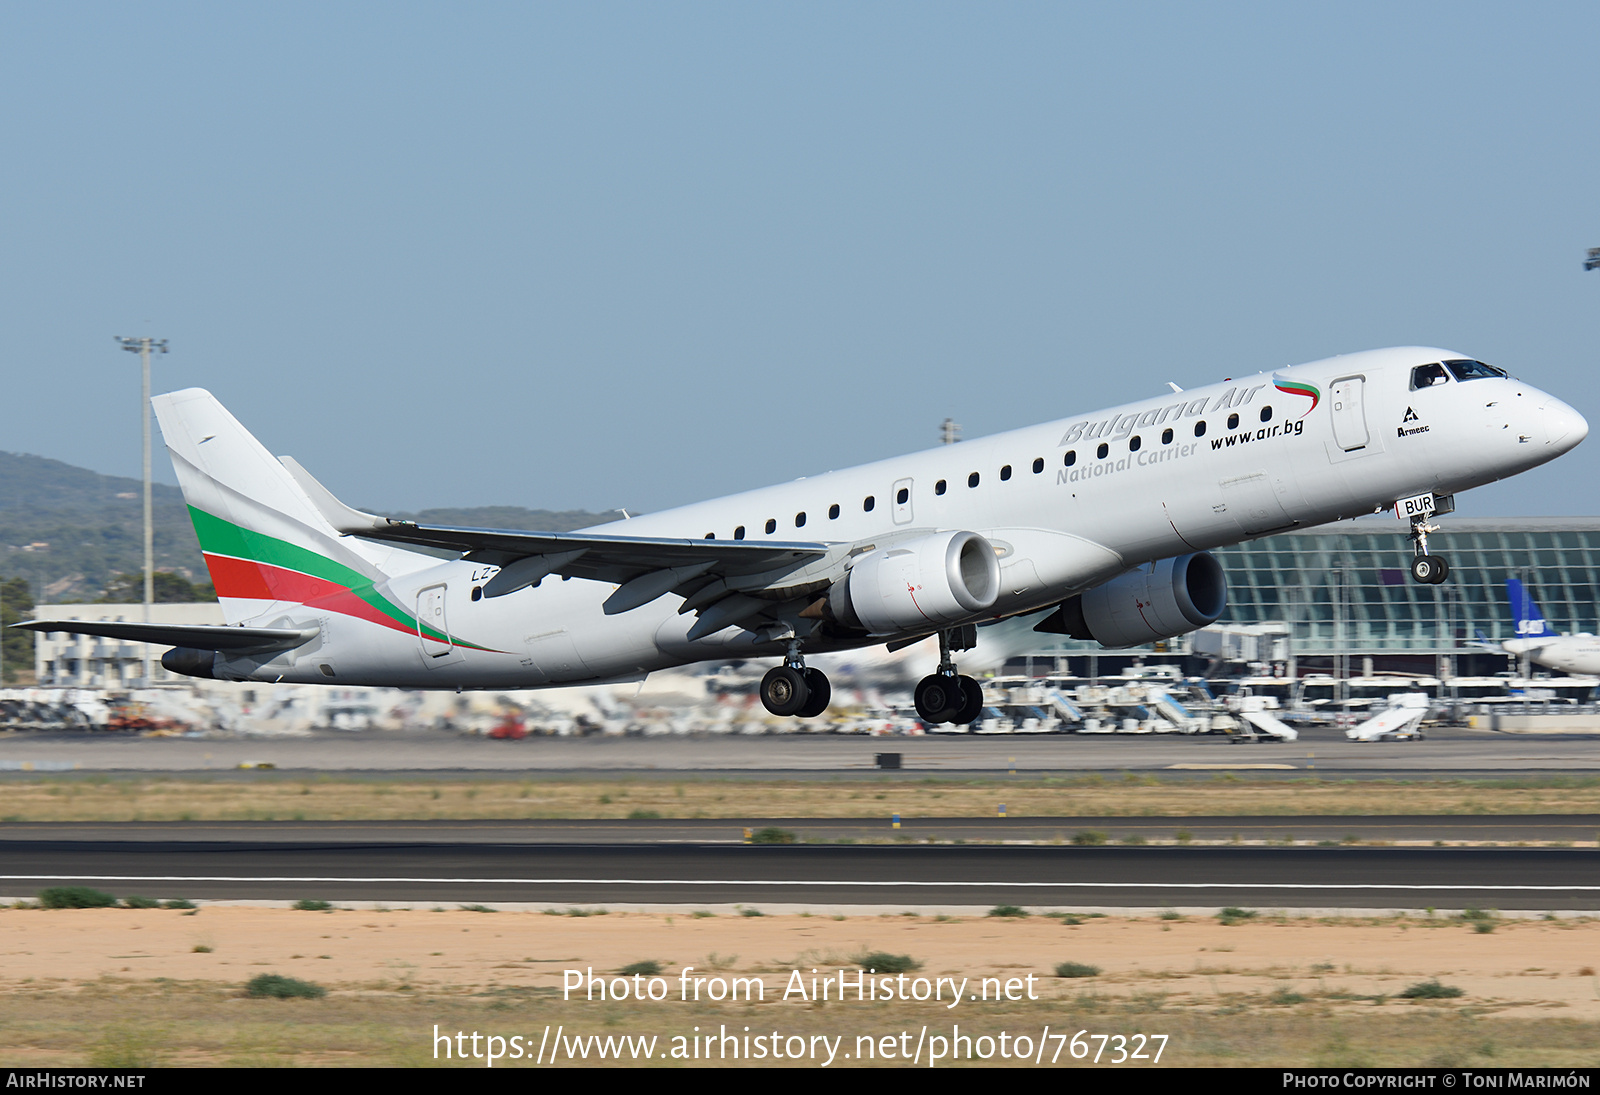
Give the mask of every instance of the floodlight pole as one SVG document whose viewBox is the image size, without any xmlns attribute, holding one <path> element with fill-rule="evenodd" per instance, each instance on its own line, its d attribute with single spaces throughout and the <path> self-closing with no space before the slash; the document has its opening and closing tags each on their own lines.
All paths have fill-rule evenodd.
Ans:
<svg viewBox="0 0 1600 1095">
<path fill-rule="evenodd" d="M 114 336 L 123 350 L 140 354 L 142 368 L 141 409 L 143 456 L 143 540 L 144 562 L 143 621 L 149 624 L 153 599 L 153 533 L 151 461 L 150 352 L 168 353 L 167 340 L 148 337 Z M 141 686 L 148 687 L 151 679 L 150 653 L 148 644 L 144 644 L 143 651 Z"/>
</svg>

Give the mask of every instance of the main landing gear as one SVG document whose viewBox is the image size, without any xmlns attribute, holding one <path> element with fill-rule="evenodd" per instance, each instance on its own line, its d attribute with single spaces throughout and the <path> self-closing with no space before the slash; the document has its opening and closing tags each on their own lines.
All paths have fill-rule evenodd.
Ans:
<svg viewBox="0 0 1600 1095">
<path fill-rule="evenodd" d="M 1429 554 L 1427 539 L 1429 532 L 1438 531 L 1438 527 L 1427 523 L 1430 515 L 1413 517 L 1410 522 L 1414 556 L 1410 566 L 1411 575 L 1416 582 L 1424 584 L 1441 584 L 1447 579 L 1450 567 L 1442 556 Z"/>
<path fill-rule="evenodd" d="M 760 699 L 769 713 L 781 717 L 794 716 L 804 718 L 812 718 L 822 714 L 828 707 L 831 697 L 831 686 L 826 676 L 820 670 L 804 667 L 800 641 L 791 639 L 784 664 L 771 670 L 764 676 L 760 686 Z"/>
<path fill-rule="evenodd" d="M 919 717 L 928 724 L 949 723 L 961 725 L 972 723 L 981 714 L 984 704 L 982 688 L 974 678 L 957 674 L 951 651 L 971 649 L 975 644 L 975 625 L 939 631 L 940 661 L 937 671 L 919 682 L 914 693 L 914 701 Z"/>
</svg>

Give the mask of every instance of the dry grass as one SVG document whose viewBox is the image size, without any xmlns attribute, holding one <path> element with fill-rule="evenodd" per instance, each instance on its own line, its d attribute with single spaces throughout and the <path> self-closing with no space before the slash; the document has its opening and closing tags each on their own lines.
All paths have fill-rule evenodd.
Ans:
<svg viewBox="0 0 1600 1095">
<path fill-rule="evenodd" d="M 648 1007 L 630 1003 L 602 1005 L 575 1024 L 572 1008 L 546 995 L 512 992 L 406 994 L 349 988 L 320 1001 L 249 1000 L 236 990 L 205 983 L 136 984 L 105 980 L 86 984 L 9 992 L 0 1002 L 0 1025 L 6 1029 L 8 1066 L 416 1066 L 457 1064 L 432 1057 L 432 1031 L 519 1034 L 536 1045 L 545 1026 L 563 1025 L 568 1034 L 655 1034 L 662 1037 L 727 1027 L 846 1037 L 842 1052 L 850 1052 L 857 1034 L 885 1035 L 910 1030 L 913 1045 L 921 1027 L 948 1034 L 952 1019 L 922 1005 L 883 1005 L 870 1013 L 833 1006 L 787 1008 L 778 1016 L 773 1005 Z M 1225 1007 L 1206 1012 L 1173 1007 L 1157 993 L 1122 999 L 1085 992 L 1070 1001 L 1011 1004 L 960 1019 L 963 1035 L 1051 1031 L 1168 1034 L 1162 1066 L 1590 1067 L 1600 1024 L 1563 1018 L 1485 1019 L 1461 1008 L 1406 1008 L 1399 1022 L 1393 1005 L 1370 1008 L 1371 1015 L 1331 1014 L 1319 1000 L 1286 1007 L 1266 993 L 1231 997 Z M 1008 1062 L 997 1060 L 960 1063 L 987 1067 Z"/>
<path fill-rule="evenodd" d="M 1425 781 L 1250 780 L 1230 776 L 1201 780 L 1141 776 L 1030 780 L 890 780 L 846 783 L 801 780 L 611 779 L 488 780 L 456 781 L 428 779 L 372 781 L 323 777 L 299 782 L 264 773 L 260 777 L 211 781 L 136 778 L 45 779 L 7 782 L 3 821 L 350 820 L 627 818 L 631 815 L 688 818 L 919 817 L 992 817 L 1003 800 L 1009 817 L 1267 815 L 1471 814 L 1490 815 L 1600 813 L 1600 779 Z"/>
<path fill-rule="evenodd" d="M 1468 1067 L 1586 1067 L 1600 1038 L 1600 990 L 1575 957 L 1593 952 L 1600 921 L 1518 922 L 1489 937 L 1472 934 L 1459 919 L 1370 918 L 1324 921 L 1265 916 L 1231 929 L 1207 919 L 1097 918 L 1066 927 L 1053 919 L 901 916 L 709 918 L 632 913 L 574 919 L 507 910 L 492 918 L 458 910 L 346 910 L 315 916 L 282 909 L 207 906 L 194 918 L 159 910 L 1 910 L 0 1028 L 7 1032 L 7 1065 L 432 1065 L 433 1031 L 516 1035 L 536 1043 L 547 1025 L 573 1035 L 685 1035 L 727 1029 L 845 1037 L 848 1050 L 858 1035 L 948 1034 L 954 1023 L 968 1036 L 1064 1032 L 1168 1034 L 1162 1065 Z M 907 954 L 922 967 L 908 977 L 1033 977 L 1037 1000 L 942 1003 L 783 1000 L 792 970 L 856 968 L 852 957 L 874 949 Z M 661 1003 L 562 1000 L 563 969 L 588 969 L 609 978 L 646 957 L 659 964 L 672 993 Z M 703 976 L 760 977 L 766 1002 L 713 1004 L 675 998 L 684 966 Z M 274 971 L 327 986 L 323 1000 L 253 1000 L 244 993 L 249 978 Z M 1428 978 L 1463 988 L 1459 999 L 1403 1000 L 1403 989 Z M 1055 964 L 1090 957 L 1103 971 L 1093 978 L 1053 978 Z M 190 942 L 200 932 L 217 941 L 215 953 L 195 953 Z"/>
</svg>

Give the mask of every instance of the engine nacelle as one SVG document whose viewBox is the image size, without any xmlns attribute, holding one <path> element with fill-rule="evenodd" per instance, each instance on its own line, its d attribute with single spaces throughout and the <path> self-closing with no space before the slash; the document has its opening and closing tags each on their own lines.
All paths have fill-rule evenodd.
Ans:
<svg viewBox="0 0 1600 1095">
<path fill-rule="evenodd" d="M 1066 634 L 1076 639 L 1097 641 L 1106 647 L 1136 646 L 1176 636 L 1211 624 L 1219 618 L 1226 607 L 1226 579 L 1222 567 L 1210 553 L 1201 552 L 1149 563 L 1061 604 L 1059 610 L 1037 626 L 1035 630 Z"/>
<path fill-rule="evenodd" d="M 856 559 L 848 574 L 831 588 L 827 607 L 836 620 L 850 627 L 884 635 L 948 626 L 995 605 L 1000 591 L 999 563 L 992 544 L 981 536 L 968 530 L 934 534 L 874 551 Z"/>
</svg>

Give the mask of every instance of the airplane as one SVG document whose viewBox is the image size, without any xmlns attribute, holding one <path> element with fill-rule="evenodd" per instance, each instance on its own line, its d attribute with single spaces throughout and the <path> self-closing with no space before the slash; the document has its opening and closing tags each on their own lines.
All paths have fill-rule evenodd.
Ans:
<svg viewBox="0 0 1600 1095">
<path fill-rule="evenodd" d="M 208 391 L 187 388 L 152 400 L 227 622 L 212 626 L 34 621 L 17 626 L 171 645 L 161 664 L 176 673 L 211 679 L 435 689 L 503 689 L 640 680 L 651 671 L 706 660 L 777 658 L 758 691 L 773 715 L 815 718 L 827 708 L 832 686 L 806 656 L 883 644 L 892 651 L 937 636 L 939 662 L 912 693 L 918 714 L 929 723 L 972 721 L 983 709 L 982 687 L 958 669 L 956 654 L 975 645 L 977 624 L 1045 612 L 1033 630 L 1130 648 L 1210 625 L 1226 610 L 1224 571 L 1208 549 L 1391 508 L 1410 521 L 1414 580 L 1442 583 L 1449 564 L 1428 550 L 1429 517 L 1451 510 L 1455 493 L 1542 465 L 1582 442 L 1589 424 L 1574 408 L 1495 367 L 1444 349 L 1406 347 L 1362 352 L 1182 390 L 1041 424 L 565 534 L 468 528 L 394 520 L 347 507 L 291 457 L 274 458 Z"/>
<path fill-rule="evenodd" d="M 1508 653 L 1527 657 L 1536 664 L 1578 675 L 1600 675 L 1600 639 L 1586 633 L 1573 635 L 1559 634 L 1550 626 L 1520 580 L 1511 577 L 1506 584 L 1517 637 L 1501 643 L 1500 647 Z"/>
</svg>

